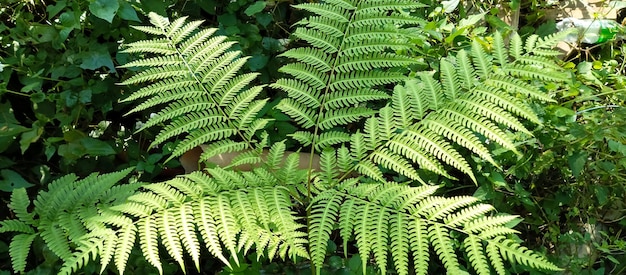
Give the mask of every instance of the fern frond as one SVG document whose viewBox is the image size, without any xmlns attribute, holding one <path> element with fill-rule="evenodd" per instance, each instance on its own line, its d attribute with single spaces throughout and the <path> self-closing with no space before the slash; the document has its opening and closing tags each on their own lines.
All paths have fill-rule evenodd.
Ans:
<svg viewBox="0 0 626 275">
<path fill-rule="evenodd" d="M 516 242 L 501 236 L 488 241 L 490 245 L 492 244 L 498 248 L 503 258 L 507 259 L 511 261 L 519 262 L 523 264 L 534 268 L 538 268 L 551 271 L 559 271 L 562 269 L 546 260 L 534 252 L 520 245 Z"/>
<path fill-rule="evenodd" d="M 426 225 L 424 221 L 418 218 L 414 218 L 409 221 L 410 242 L 410 248 L 412 253 L 416 274 L 421 274 L 419 275 L 427 274 L 428 270 L 429 255 L 430 247 L 430 242 Z"/>
<path fill-rule="evenodd" d="M 62 267 L 59 271 L 59 274 L 72 274 L 83 266 L 90 261 L 92 257 L 95 258 L 95 256 L 98 252 L 100 244 L 99 240 L 87 239 L 81 241 L 79 246 L 77 250 L 73 253 L 72 258 L 65 260 Z"/>
<path fill-rule="evenodd" d="M 342 197 L 334 193 L 333 196 L 327 200 L 318 200 L 312 207 L 310 218 L 313 221 L 309 227 L 309 242 L 311 254 L 311 260 L 318 263 L 323 262 L 326 253 L 327 241 L 329 238 L 337 219 L 339 213 L 340 205 L 339 203 Z M 318 265 L 316 272 L 320 273 L 321 266 Z"/>
<path fill-rule="evenodd" d="M 254 101 L 255 97 L 260 93 L 262 87 L 248 87 L 256 77 L 256 73 L 237 75 L 249 57 L 240 57 L 240 52 L 230 50 L 234 43 L 225 41 L 225 36 L 214 36 L 216 29 L 197 30 L 203 21 L 186 22 L 186 17 L 178 18 L 170 23 L 168 19 L 152 13 L 148 16 L 155 27 L 139 28 L 160 37 L 150 40 L 140 41 L 126 45 L 126 52 L 141 52 L 154 53 L 159 55 L 130 63 L 125 66 L 140 66 L 147 67 L 121 83 L 124 85 L 141 84 L 147 82 L 152 82 L 127 98 L 127 101 L 146 98 L 144 102 L 132 110 L 130 113 L 156 107 L 163 106 L 156 116 L 149 119 L 141 130 L 162 123 L 166 123 L 151 145 L 153 147 L 175 137 L 183 135 L 187 137 L 172 152 L 172 157 L 176 157 L 197 146 L 211 141 L 227 139 L 236 135 L 249 138 L 243 141 L 247 148 L 251 148 L 251 135 L 246 127 L 255 124 L 256 115 L 266 101 Z"/>
<path fill-rule="evenodd" d="M 143 217 L 138 223 L 139 238 L 140 246 L 142 253 L 146 259 L 152 266 L 156 267 L 159 272 L 159 274 L 163 274 L 162 266 L 159 255 L 157 226 L 155 225 L 156 221 L 150 217 Z"/>
<path fill-rule="evenodd" d="M 30 246 L 37 234 L 20 234 L 13 237 L 9 246 L 9 253 L 11 257 L 11 262 L 13 270 L 17 272 L 21 273 L 25 271 L 26 264 L 26 260 L 30 250 Z"/>
<path fill-rule="evenodd" d="M 481 240 L 475 236 L 469 236 L 463 241 L 463 246 L 465 249 L 468 256 L 470 262 L 478 274 L 483 274 L 487 275 L 490 274 L 490 271 Z"/>
<path fill-rule="evenodd" d="M 0 233 L 12 232 L 25 233 L 31 234 L 35 232 L 33 228 L 31 226 L 20 220 L 2 220 L 4 221 L 0 221 Z"/>
<path fill-rule="evenodd" d="M 174 212 L 175 208 L 163 211 L 158 218 L 158 230 L 161 237 L 162 242 L 168 253 L 179 265 L 185 273 L 185 267 L 183 259 L 183 248 L 180 240 L 178 234 L 177 229 L 180 224 L 180 213 Z"/>
<path fill-rule="evenodd" d="M 492 71 L 492 56 L 488 55 L 485 51 L 482 45 L 477 40 L 473 40 L 471 49 L 471 53 L 476 69 L 477 75 L 483 80 L 487 79 Z"/>
<path fill-rule="evenodd" d="M 428 235 L 435 251 L 444 265 L 448 273 L 454 274 L 458 274 L 461 272 L 459 263 L 456 255 L 453 248 L 454 246 L 451 239 L 449 235 L 450 234 L 448 230 L 440 225 L 434 223 L 430 228 Z"/>
<path fill-rule="evenodd" d="M 216 223 L 211 213 L 212 211 L 211 207 L 209 203 L 210 200 L 205 199 L 201 199 L 195 204 L 194 209 L 195 216 L 199 218 L 198 227 L 204 242 L 210 253 L 215 256 L 228 266 L 230 266 L 229 262 L 222 254 L 222 248 L 219 241 L 217 232 L 217 228 Z"/>
</svg>

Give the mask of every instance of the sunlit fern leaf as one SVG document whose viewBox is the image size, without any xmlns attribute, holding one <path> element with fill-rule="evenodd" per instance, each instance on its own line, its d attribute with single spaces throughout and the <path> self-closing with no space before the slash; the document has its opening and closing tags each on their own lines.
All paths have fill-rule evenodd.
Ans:
<svg viewBox="0 0 626 275">
<path fill-rule="evenodd" d="M 416 180 L 420 180 L 420 176 L 418 174 L 410 164 L 410 163 L 403 158 L 389 150 L 383 150 L 385 149 L 374 152 L 372 155 L 373 162 L 382 166 L 382 167 L 390 169 L 399 173 L 411 179 Z"/>
<path fill-rule="evenodd" d="M 478 204 L 465 208 L 458 212 L 446 216 L 444 220 L 445 223 L 452 226 L 460 226 L 471 220 L 479 218 L 487 213 L 491 212 L 495 210 L 493 206 L 485 204 Z"/>
<path fill-rule="evenodd" d="M 369 224 L 371 233 L 373 231 L 372 245 L 372 249 L 375 261 L 380 269 L 382 274 L 386 274 L 386 267 L 388 262 L 389 246 L 389 229 L 390 219 L 389 221 L 390 214 L 385 208 L 381 208 L 376 212 L 372 223 Z"/>
<path fill-rule="evenodd" d="M 197 233 L 195 228 L 195 224 L 196 218 L 193 216 L 191 203 L 186 203 L 180 206 L 178 216 L 179 214 L 178 234 L 186 251 L 188 252 L 192 259 L 198 272 L 200 271 L 200 248 L 199 241 L 197 237 Z"/>
<path fill-rule="evenodd" d="M 493 89 L 483 85 L 477 87 L 473 90 L 472 95 L 476 97 L 476 100 L 485 100 L 505 109 L 514 114 L 535 123 L 540 123 L 539 119 L 536 113 L 531 109 L 529 105 L 525 104 L 519 99 L 509 94 L 507 91 L 499 89 L 494 91 Z"/>
<path fill-rule="evenodd" d="M 443 90 L 447 98 L 451 100 L 455 99 L 461 95 L 461 85 L 462 81 L 460 80 L 458 75 L 453 64 L 445 59 L 440 59 L 440 80 L 443 85 Z"/>
<path fill-rule="evenodd" d="M 386 141 L 390 140 L 393 136 L 397 129 L 395 121 L 394 112 L 392 108 L 388 106 L 381 108 L 378 112 L 379 116 L 378 119 L 374 118 L 370 119 L 373 125 L 369 127 L 375 127 L 379 128 L 369 136 L 370 139 L 377 134 L 381 140 Z M 376 126 L 374 122 L 378 122 Z M 370 128 L 366 128 L 367 130 L 372 129 Z M 370 134 L 369 130 L 367 134 Z"/>
<path fill-rule="evenodd" d="M 496 31 L 494 36 L 493 47 L 494 61 L 501 66 L 508 64 L 509 60 L 509 54 L 502 35 L 499 31 Z"/>
<path fill-rule="evenodd" d="M 485 160 L 497 166 L 489 151 L 477 137 L 469 130 L 462 125 L 452 120 L 439 119 L 435 116 L 431 116 L 423 121 L 422 119 L 422 124 L 426 126 L 430 130 L 440 135 L 445 137 L 459 145 L 469 149 Z M 439 171 L 433 171 L 439 173 Z"/>
<path fill-rule="evenodd" d="M 90 257 L 91 258 L 98 253 L 100 242 L 98 239 L 85 239 L 80 242 L 80 245 L 74 253 L 73 252 L 72 258 L 65 260 L 58 274 L 73 274 L 90 261 Z M 124 274 L 121 271 L 120 274 Z"/>
<path fill-rule="evenodd" d="M 180 224 L 180 220 L 179 213 L 173 212 L 174 208 L 168 210 L 162 211 L 160 215 L 157 220 L 159 226 L 158 227 L 160 238 L 169 255 L 177 262 L 183 271 L 185 271 L 185 267 L 183 259 L 183 248 L 181 242 L 177 233 L 177 228 Z"/>
<path fill-rule="evenodd" d="M 135 225 L 129 225 L 123 227 L 119 230 L 122 232 L 118 235 L 118 240 L 114 260 L 119 273 L 123 274 L 130 255 L 130 253 L 135 243 L 136 229 Z"/>
<path fill-rule="evenodd" d="M 469 260 L 477 273 L 481 275 L 486 275 L 490 274 L 490 270 L 485 254 L 483 247 L 482 242 L 478 237 L 474 236 L 469 236 L 463 241 L 463 246 L 468 256 Z"/>
<path fill-rule="evenodd" d="M 234 42 L 226 42 L 224 36 L 214 36 L 215 29 L 197 30 L 203 21 L 187 22 L 184 17 L 171 21 L 150 12 L 149 17 L 154 27 L 138 28 L 160 36 L 154 39 L 124 44 L 125 52 L 134 53 L 154 53 L 160 55 L 127 64 L 126 67 L 139 67 L 143 69 L 122 83 L 125 85 L 150 83 L 129 96 L 127 101 L 145 97 L 145 102 L 130 112 L 134 112 L 162 106 L 162 110 L 147 121 L 142 129 L 166 122 L 166 127 L 158 134 L 151 146 L 156 146 L 172 138 L 183 135 L 187 137 L 172 152 L 172 157 L 179 156 L 199 145 L 213 141 L 227 139 L 237 135 L 252 138 L 250 134 L 244 134 L 247 126 L 254 122 L 257 113 L 265 102 L 255 102 L 254 98 L 262 91 L 260 87 L 249 87 L 257 74 L 238 74 L 248 57 L 240 57 L 240 52 L 230 50 Z M 251 142 L 249 138 L 243 141 L 249 148 Z M 255 107 L 247 108 L 254 101 Z"/>
<path fill-rule="evenodd" d="M 486 247 L 487 255 L 493 267 L 497 274 L 502 275 L 508 274 L 506 271 L 504 263 L 499 251 L 498 247 L 493 243 L 488 242 Z"/>
<path fill-rule="evenodd" d="M 473 40 L 471 50 L 471 54 L 473 58 L 473 62 L 476 69 L 477 75 L 483 80 L 487 79 L 492 71 L 493 66 L 492 61 L 493 57 L 491 55 L 487 54 L 482 45 L 477 40 Z"/>
<path fill-rule="evenodd" d="M 399 275 L 404 275 L 409 274 L 409 244 L 406 240 L 410 239 L 408 221 L 407 217 L 403 215 L 399 215 L 395 214 L 397 215 L 392 215 L 390 219 L 391 223 L 389 235 L 390 237 L 390 246 L 391 254 L 395 268 Z"/>
<path fill-rule="evenodd" d="M 477 77 L 476 72 L 472 64 L 469 56 L 466 50 L 460 50 L 456 56 L 456 60 L 455 64 L 457 67 L 457 73 L 461 82 L 461 87 L 466 90 L 472 89 L 477 81 Z"/>
<path fill-rule="evenodd" d="M 205 197 L 197 202 L 194 208 L 195 217 L 199 218 L 198 226 L 200 233 L 207 248 L 211 254 L 221 260 L 225 265 L 230 266 L 229 261 L 223 256 L 220 241 L 218 238 L 216 221 L 214 219 L 212 214 L 212 210 L 210 204 L 210 197 Z"/>
<path fill-rule="evenodd" d="M 540 256 L 534 252 L 522 246 L 518 243 L 510 239 L 506 239 L 504 236 L 500 236 L 488 241 L 490 245 L 492 244 L 496 246 L 499 250 L 504 259 L 508 259 L 510 261 L 515 261 L 534 268 L 539 268 L 547 270 L 558 270 L 559 268 L 555 265 L 549 262 L 542 260 Z"/>
<path fill-rule="evenodd" d="M 376 212 L 381 210 L 374 205 L 370 204 L 365 204 L 357 210 L 356 215 L 359 219 L 355 219 L 354 228 L 354 237 L 356 241 L 356 246 L 358 246 L 362 264 L 362 270 L 366 270 L 367 264 L 369 260 L 370 254 L 372 250 L 374 236 L 370 230 L 374 225 L 372 224 L 376 221 L 373 218 Z M 382 230 L 379 227 L 378 230 Z"/>
<path fill-rule="evenodd" d="M 538 70 L 531 65 L 514 64 L 514 65 L 503 68 L 502 71 L 505 76 L 510 76 L 514 77 L 523 78 L 537 79 L 543 81 L 562 82 L 566 81 L 568 76 L 561 72 L 555 72 L 550 74 L 546 74 L 545 72 Z"/>
<path fill-rule="evenodd" d="M 217 231 L 221 241 L 233 256 L 237 254 L 236 236 L 241 230 L 240 226 L 236 223 L 228 197 L 224 195 L 218 195 L 215 199 L 209 202 L 212 208 L 215 213 L 214 217 L 216 221 L 216 231 Z M 235 263 L 238 265 L 239 261 L 237 257 L 234 257 Z"/>
<path fill-rule="evenodd" d="M 480 103 L 467 97 L 461 98 L 458 102 L 462 104 L 467 111 L 477 113 L 503 126 L 519 132 L 525 133 L 531 136 L 531 134 L 520 121 L 508 112 L 502 109 L 496 105 L 488 102 L 482 102 Z"/>
<path fill-rule="evenodd" d="M 309 227 L 309 239 L 311 243 L 310 252 L 311 250 L 311 259 L 316 262 L 323 262 L 326 254 L 327 247 L 325 243 L 329 238 L 337 219 L 339 213 L 340 205 L 339 203 L 342 198 L 337 194 L 332 194 L 334 195 L 327 200 L 320 200 L 315 203 L 311 212 L 311 219 L 313 221 Z M 320 273 L 321 266 L 317 266 L 316 272 Z"/>
<path fill-rule="evenodd" d="M 288 50 L 283 56 L 292 58 L 295 62 L 283 66 L 280 71 L 290 75 L 290 78 L 279 79 L 271 87 L 286 91 L 290 98 L 283 100 L 277 107 L 305 129 L 316 127 L 320 129 L 312 139 L 300 139 L 313 145 L 316 150 L 322 150 L 332 144 L 317 146 L 319 136 L 338 127 L 357 122 L 372 115 L 371 111 L 364 112 L 363 104 L 376 100 L 388 98 L 387 94 L 377 89 L 382 85 L 397 82 L 407 78 L 401 74 L 388 69 L 417 64 L 416 59 L 392 51 L 402 49 L 411 49 L 409 38 L 399 31 L 398 26 L 416 23 L 412 18 L 400 12 L 404 9 L 421 7 L 423 5 L 404 1 L 396 3 L 389 1 L 333 1 L 326 3 L 307 3 L 294 6 L 315 14 L 295 24 L 298 28 L 293 32 L 294 36 L 306 42 L 310 45 Z"/>
<path fill-rule="evenodd" d="M 406 131 L 406 138 L 399 138 L 398 141 L 408 144 L 412 144 L 425 151 L 430 153 L 436 158 L 458 169 L 473 178 L 472 170 L 466 160 L 462 157 L 458 151 L 454 150 L 454 148 L 442 138 L 435 133 L 425 128 L 419 128 Z"/>
<path fill-rule="evenodd" d="M 368 108 L 364 107 L 354 107 L 350 108 L 345 108 L 337 109 L 330 111 L 326 112 L 320 120 L 318 124 L 321 130 L 326 130 L 360 120 L 361 118 L 368 117 L 375 113 L 374 111 Z"/>
<path fill-rule="evenodd" d="M 429 241 L 428 232 L 426 225 L 424 221 L 418 218 L 414 218 L 409 220 L 410 247 L 411 249 L 414 263 L 414 267 L 416 274 L 427 274 L 428 268 L 430 245 L 431 242 Z"/>
<path fill-rule="evenodd" d="M 428 235 L 433 248 L 439 257 L 442 262 L 448 273 L 453 274 L 458 274 L 461 272 L 459 263 L 457 257 L 453 248 L 453 244 L 451 239 L 449 235 L 450 233 L 446 228 L 438 224 L 432 224 L 430 228 Z"/>
<path fill-rule="evenodd" d="M 485 81 L 484 84 L 489 87 L 506 90 L 506 91 L 519 93 L 526 96 L 544 101 L 554 102 L 555 101 L 539 89 L 528 84 L 518 79 L 512 78 L 505 76 L 495 75 Z"/>
<path fill-rule="evenodd" d="M 155 224 L 156 221 L 150 217 L 145 217 L 138 221 L 138 229 L 140 246 L 142 253 L 146 259 L 152 266 L 156 267 L 159 272 L 159 274 L 163 274 L 162 266 L 159 255 L 158 238 L 157 226 Z"/>
</svg>

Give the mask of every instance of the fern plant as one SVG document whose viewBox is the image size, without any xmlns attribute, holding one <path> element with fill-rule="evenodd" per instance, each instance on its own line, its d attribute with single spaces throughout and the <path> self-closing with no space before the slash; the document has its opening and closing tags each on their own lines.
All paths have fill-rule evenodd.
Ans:
<svg viewBox="0 0 626 275">
<path fill-rule="evenodd" d="M 132 112 L 159 107 L 157 115 L 150 118 L 144 127 L 161 127 L 153 146 L 175 137 L 181 138 L 170 159 L 206 142 L 201 162 L 224 153 L 239 152 L 229 166 L 209 168 L 159 183 L 138 183 L 117 185 L 131 170 L 78 180 L 72 175 L 59 179 L 37 197 L 30 213 L 30 200 L 23 189 L 15 190 L 10 205 L 16 219 L 1 221 L 0 232 L 17 232 L 9 248 L 15 272 L 23 272 L 31 242 L 38 237 L 65 263 L 59 274 L 70 274 L 92 260 L 99 259 L 103 271 L 111 260 L 122 275 L 133 247 L 139 247 L 144 258 L 162 274 L 162 249 L 185 270 L 187 258 L 199 269 L 203 249 L 228 266 L 241 261 L 237 256 L 254 250 L 263 257 L 310 261 L 319 275 L 332 232 L 338 231 L 345 251 L 353 240 L 364 265 L 373 260 L 383 275 L 391 265 L 398 274 L 427 274 L 433 250 L 450 275 L 470 270 L 478 274 L 506 274 L 506 261 L 548 271 L 560 270 L 542 256 L 520 245 L 514 238 L 517 231 L 509 225 L 517 216 L 495 213 L 493 207 L 468 196 L 445 197 L 434 195 L 439 187 L 420 178 L 420 170 L 427 170 L 450 178 L 449 166 L 459 170 L 475 181 L 474 173 L 459 148 L 465 148 L 493 163 L 486 141 L 495 142 L 510 150 L 516 150 L 508 131 L 528 132 L 519 119 L 540 122 L 528 104 L 528 98 L 544 101 L 552 100 L 535 85 L 542 81 L 564 82 L 568 78 L 552 60 L 552 45 L 567 33 L 540 38 L 532 35 L 525 42 L 516 34 L 507 46 L 499 33 L 494 35 L 490 50 L 475 40 L 469 47 L 441 60 L 438 73 L 409 71 L 415 59 L 403 53 L 412 51 L 411 34 L 406 28 L 422 22 L 407 12 L 422 6 L 410 0 L 331 0 L 295 6 L 313 14 L 299 22 L 293 35 L 306 43 L 281 54 L 293 61 L 280 69 L 288 76 L 269 85 L 288 95 L 276 106 L 303 129 L 291 136 L 320 158 L 318 168 L 301 169 L 299 153 L 288 152 L 284 141 L 269 144 L 264 128 L 269 121 L 258 115 L 269 99 L 258 99 L 263 87 L 252 85 L 256 74 L 239 72 L 247 58 L 232 49 L 226 37 L 214 35 L 215 29 L 198 30 L 201 21 L 187 22 L 184 17 L 173 21 L 150 13 L 152 26 L 136 27 L 157 38 L 125 45 L 125 52 L 142 54 L 141 58 L 123 66 L 144 68 L 122 84 L 144 84 L 126 101 L 144 100 Z M 394 173 L 408 177 L 412 182 L 390 182 Z M 250 164 L 250 172 L 235 169 L 239 164 Z"/>
</svg>

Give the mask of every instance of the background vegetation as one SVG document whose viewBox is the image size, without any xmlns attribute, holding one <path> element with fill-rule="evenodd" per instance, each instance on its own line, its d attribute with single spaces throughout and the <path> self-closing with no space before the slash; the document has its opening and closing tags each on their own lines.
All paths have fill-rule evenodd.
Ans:
<svg viewBox="0 0 626 275">
<path fill-rule="evenodd" d="M 205 20 L 205 27 L 219 27 L 219 33 L 237 41 L 241 51 L 250 57 L 244 69 L 260 73 L 258 85 L 279 78 L 278 70 L 281 60 L 277 55 L 285 51 L 293 24 L 304 16 L 290 6 L 304 1 L 206 0 L 190 1 L 160 0 L 136 1 L 58 1 L 54 2 L 6 0 L 0 8 L 0 197 L 6 206 L 13 189 L 24 187 L 32 197 L 54 180 L 68 173 L 85 176 L 93 172 L 111 172 L 135 166 L 142 181 L 168 179 L 183 172 L 177 159 L 162 164 L 172 144 L 156 149 L 147 148 L 157 134 L 146 131 L 133 135 L 150 113 L 122 116 L 132 108 L 129 103 L 118 103 L 130 92 L 118 84 L 132 72 L 118 67 L 130 58 L 118 48 L 120 41 L 128 43 L 146 38 L 144 34 L 129 27 L 147 22 L 146 15 L 151 11 L 172 18 L 183 16 Z M 519 156 L 501 149 L 494 160 L 502 170 L 476 157 L 471 164 L 476 174 L 478 187 L 468 178 L 462 177 L 457 181 L 441 179 L 447 194 L 471 194 L 495 206 L 498 211 L 518 214 L 525 219 L 517 227 L 529 247 L 542 250 L 558 265 L 567 268 L 570 274 L 620 274 L 626 272 L 625 212 L 626 158 L 625 62 L 626 48 L 621 41 L 611 41 L 605 44 L 586 47 L 566 58 L 562 65 L 569 72 L 573 84 L 565 89 L 546 82 L 543 87 L 558 102 L 534 107 L 544 125 L 534 129 L 533 137 L 519 134 Z M 554 22 L 544 21 L 542 9 L 550 5 L 543 1 L 496 1 L 476 3 L 464 1 L 457 7 L 454 1 L 421 1 L 429 6 L 421 16 L 428 22 L 422 36 L 414 38 L 424 62 L 417 69 L 438 68 L 439 58 L 467 47 L 471 38 L 479 38 L 495 31 L 510 32 L 511 28 L 498 18 L 501 10 L 521 8 L 520 33 L 546 35 L 554 32 Z M 228 272 L 305 274 L 309 267 L 305 264 L 258 261 L 252 254 L 248 263 Z M 32 274 L 48 274 L 59 269 L 61 262 L 41 243 L 35 243 L 27 269 Z M 339 274 L 358 274 L 362 265 L 357 255 L 345 259 L 339 255 L 329 255 L 327 271 Z M 275 119 L 267 129 L 274 129 L 269 139 L 280 140 L 298 129 L 287 116 L 268 110 L 267 116 Z M 0 238 L 0 273 L 9 274 L 11 269 L 8 250 L 11 235 L 3 234 Z M 154 273 L 154 269 L 139 256 L 131 254 L 127 274 Z M 207 257 L 201 270 L 224 270 L 219 261 Z M 178 272 L 177 265 L 172 261 L 163 267 L 166 274 Z M 90 274 L 100 270 L 92 262 L 83 271 Z M 1 220 L 11 217 L 12 213 L 3 210 Z M 337 244 L 330 242 L 330 251 L 336 251 Z M 277 101 L 277 95 L 269 94 Z"/>
</svg>

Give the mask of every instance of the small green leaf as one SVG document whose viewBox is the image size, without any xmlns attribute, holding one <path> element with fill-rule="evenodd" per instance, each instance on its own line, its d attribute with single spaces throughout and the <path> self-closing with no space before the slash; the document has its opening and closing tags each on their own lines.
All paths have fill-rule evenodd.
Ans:
<svg viewBox="0 0 626 275">
<path fill-rule="evenodd" d="M 92 49 L 82 55 L 83 58 L 81 63 L 80 68 L 92 70 L 96 70 L 102 67 L 108 67 L 110 72 L 115 72 L 115 68 L 112 59 L 105 46 L 101 46 Z"/>
<path fill-rule="evenodd" d="M 5 137 L 12 138 L 18 135 L 23 132 L 29 130 L 26 127 L 19 125 L 19 123 L 16 119 L 13 114 L 13 110 L 8 102 L 4 104 L 0 104 L 0 137 Z"/>
<path fill-rule="evenodd" d="M 114 149 L 107 143 L 103 141 L 87 137 L 80 140 L 80 144 L 85 148 L 85 153 L 92 156 L 97 156 L 112 155 L 116 153 Z"/>
<path fill-rule="evenodd" d="M 595 189 L 596 196 L 599 204 L 599 206 L 604 206 L 608 201 L 608 195 L 609 191 L 607 187 L 603 186 L 597 186 Z"/>
<path fill-rule="evenodd" d="M 269 57 L 265 55 L 254 55 L 249 59 L 248 64 L 249 68 L 253 71 L 257 71 L 265 67 L 269 60 Z"/>
<path fill-rule="evenodd" d="M 53 5 L 48 5 L 46 6 L 46 10 L 48 13 L 48 17 L 51 18 L 55 16 L 62 10 L 66 7 L 66 1 L 58 1 Z"/>
<path fill-rule="evenodd" d="M 341 257 L 337 256 L 331 256 L 328 261 L 329 262 L 329 266 L 336 269 L 343 267 L 343 260 Z"/>
<path fill-rule="evenodd" d="M 219 23 L 226 27 L 228 26 L 232 26 L 237 24 L 237 19 L 235 15 L 227 13 L 228 14 L 224 14 L 217 17 Z"/>
<path fill-rule="evenodd" d="M 574 177 L 578 177 L 582 171 L 585 165 L 588 156 L 588 152 L 580 151 L 573 154 L 568 158 L 568 162 L 571 170 Z"/>
<path fill-rule="evenodd" d="M 3 179 L 0 182 L 0 191 L 10 192 L 18 188 L 26 188 L 30 187 L 34 185 L 25 180 L 21 175 L 16 172 L 12 170 L 6 169 L 2 169 L 0 173 Z"/>
<path fill-rule="evenodd" d="M 0 168 L 7 168 L 15 164 L 12 160 L 4 156 L 0 156 Z"/>
<path fill-rule="evenodd" d="M 119 4 L 118 0 L 94 0 L 89 6 L 89 11 L 97 17 L 107 21 L 107 22 L 112 23 L 112 21 L 119 8 Z"/>
<path fill-rule="evenodd" d="M 45 99 L 45 94 L 42 92 L 37 92 L 30 95 L 31 101 L 34 103 L 40 103 L 44 101 Z"/>
<path fill-rule="evenodd" d="M 79 94 L 78 99 L 79 97 L 79 102 L 84 104 L 91 103 L 92 93 L 91 89 L 86 89 L 79 92 Z"/>
<path fill-rule="evenodd" d="M 30 144 L 36 142 L 39 138 L 43 132 L 43 129 L 36 123 L 34 123 L 32 128 L 28 131 L 23 133 L 20 139 L 20 148 L 23 155 L 30 146 Z"/>
<path fill-rule="evenodd" d="M 121 5 L 118 12 L 119 17 L 122 19 L 130 21 L 140 22 L 140 19 L 139 19 L 135 10 L 131 4 L 126 1 L 121 1 Z"/>
<path fill-rule="evenodd" d="M 256 2 L 245 9 L 244 13 L 249 16 L 251 16 L 260 12 L 264 10 L 266 6 L 266 2 L 264 1 L 258 1 Z"/>
<path fill-rule="evenodd" d="M 258 24 L 264 27 L 267 27 L 273 20 L 273 16 L 267 13 L 256 14 L 256 19 Z"/>
</svg>

